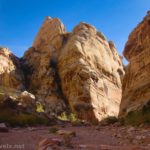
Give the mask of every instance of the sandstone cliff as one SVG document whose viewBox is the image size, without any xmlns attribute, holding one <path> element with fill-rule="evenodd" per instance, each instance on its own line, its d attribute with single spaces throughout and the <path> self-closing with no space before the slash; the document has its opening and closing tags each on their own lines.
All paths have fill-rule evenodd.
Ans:
<svg viewBox="0 0 150 150">
<path fill-rule="evenodd" d="M 46 107 L 46 113 L 59 113 L 65 108 L 65 104 L 63 100 L 61 99 L 64 99 L 63 93 L 62 95 L 61 90 L 60 81 L 57 68 L 57 56 L 63 44 L 63 34 L 65 33 L 65 29 L 63 24 L 61 23 L 59 19 L 55 18 L 56 19 L 51 19 L 50 17 L 46 17 L 46 18 L 41 27 L 33 43 L 33 45 L 25 54 L 22 60 L 22 64 L 25 75 L 26 81 L 26 86 L 29 91 L 35 94 L 38 100 L 42 102 Z"/>
<path fill-rule="evenodd" d="M 150 101 L 150 13 L 149 11 L 147 15 L 144 19 L 133 31 L 130 35 L 127 42 L 123 53 L 126 58 L 129 62 L 129 64 L 126 69 L 126 74 L 123 83 L 123 95 L 120 110 L 120 114 L 121 116 L 126 114 L 131 111 L 140 109 L 141 108 L 149 101 Z"/>
<path fill-rule="evenodd" d="M 66 96 L 72 110 L 78 113 L 79 117 L 84 119 L 91 120 L 97 119 L 99 121 L 108 116 L 117 116 L 119 111 L 119 107 L 121 99 L 121 76 L 125 75 L 123 69 L 121 60 L 112 42 L 108 42 L 105 37 L 92 26 L 85 23 L 81 23 L 75 27 L 72 33 L 68 37 L 67 42 L 61 50 L 59 57 L 59 73 L 61 78 L 63 91 Z"/>
<path fill-rule="evenodd" d="M 77 113 L 80 118 L 90 120 L 100 120 L 108 116 L 117 116 L 119 111 L 119 107 L 121 98 L 121 85 L 121 78 L 124 74 L 122 62 L 117 52 L 113 43 L 107 41 L 105 37 L 93 27 L 85 23 L 81 23 L 75 27 L 72 33 L 66 33 L 64 26 L 59 19 L 52 19 L 49 17 L 47 17 L 44 22 L 32 46 L 25 54 L 22 60 L 26 81 L 29 83 L 26 85 L 30 92 L 32 92 L 37 96 L 40 101 L 45 103 L 47 112 L 58 112 L 63 110 L 68 103 L 72 111 Z"/>
</svg>

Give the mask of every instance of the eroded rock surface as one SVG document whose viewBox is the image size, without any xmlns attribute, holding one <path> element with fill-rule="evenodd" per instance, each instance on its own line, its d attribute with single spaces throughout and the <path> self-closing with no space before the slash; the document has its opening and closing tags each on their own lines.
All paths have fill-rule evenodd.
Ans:
<svg viewBox="0 0 150 150">
<path fill-rule="evenodd" d="M 119 107 L 121 99 L 121 78 L 124 74 L 123 65 L 122 67 L 122 62 L 112 42 L 108 42 L 105 37 L 92 26 L 85 23 L 81 23 L 74 28 L 73 32 L 68 35 L 67 42 L 61 50 L 59 57 L 59 72 L 62 84 L 62 89 L 67 98 L 71 108 L 74 111 L 78 114 L 80 118 L 88 120 L 93 120 L 97 119 L 99 121 L 108 116 L 117 116 L 119 111 Z"/>
<path fill-rule="evenodd" d="M 47 16 L 39 31 L 35 39 L 31 48 L 26 52 L 21 60 L 21 66 L 24 74 L 25 82 L 25 88 L 36 96 L 37 100 L 41 102 L 45 105 L 45 109 L 46 113 L 53 113 L 53 112 L 57 114 L 65 110 L 67 105 L 74 112 L 76 112 L 81 119 L 92 120 L 97 120 L 99 121 L 108 116 L 118 116 L 120 102 L 121 100 L 121 86 L 122 88 L 121 78 L 123 77 L 124 73 L 122 61 L 115 48 L 113 42 L 108 42 L 101 32 L 96 31 L 95 27 L 85 23 L 81 23 L 75 27 L 71 33 L 67 33 L 64 26 L 59 19 L 55 18 L 55 20 Z M 22 83 L 21 79 L 16 82 Z M 8 83 L 8 87 L 11 87 Z"/>
<path fill-rule="evenodd" d="M 123 83 L 123 96 L 121 104 L 120 113 L 120 115 L 124 115 L 131 111 L 139 109 L 149 101 L 150 101 L 150 13 L 149 11 L 147 15 L 144 19 L 133 31 L 130 35 L 126 44 L 124 51 L 124 55 L 129 62 L 129 64 L 126 69 L 126 74 Z"/>
<path fill-rule="evenodd" d="M 55 18 L 56 19 L 51 19 L 50 17 L 46 17 L 46 18 L 39 31 L 33 43 L 33 45 L 25 54 L 22 61 L 24 71 L 26 79 L 26 85 L 29 90 L 37 96 L 38 100 L 45 104 L 46 108 L 46 112 L 49 113 L 54 112 L 59 113 L 59 111 L 62 111 L 65 106 L 65 105 L 62 99 L 63 96 L 61 92 L 60 81 L 58 74 L 57 65 L 57 56 L 63 44 L 63 35 L 65 31 L 64 25 L 61 23 L 59 19 Z"/>
</svg>

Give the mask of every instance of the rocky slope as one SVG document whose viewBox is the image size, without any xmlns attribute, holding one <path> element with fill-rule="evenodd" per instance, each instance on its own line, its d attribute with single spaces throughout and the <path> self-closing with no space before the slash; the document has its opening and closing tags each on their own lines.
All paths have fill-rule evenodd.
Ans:
<svg viewBox="0 0 150 150">
<path fill-rule="evenodd" d="M 68 104 L 72 111 L 77 113 L 80 118 L 90 120 L 100 120 L 107 116 L 117 116 L 119 111 L 119 107 L 121 99 L 121 85 L 121 79 L 124 73 L 122 62 L 117 52 L 113 43 L 107 41 L 105 37 L 93 27 L 85 23 L 81 23 L 75 27 L 72 33 L 66 33 L 64 26 L 59 19 L 52 19 L 49 17 L 47 17 L 44 22 L 32 46 L 25 54 L 22 60 L 22 65 L 24 70 L 26 82 L 26 86 L 29 91 L 35 94 L 40 101 L 45 103 L 46 108 L 46 112 L 53 112 L 58 113 L 64 110 Z"/>
<path fill-rule="evenodd" d="M 126 69 L 126 74 L 123 83 L 123 95 L 120 110 L 120 114 L 121 116 L 126 114 L 131 111 L 140 109 L 144 105 L 150 101 L 150 51 L 150 12 L 148 12 L 146 17 L 144 19 L 133 31 L 130 35 L 127 42 L 123 53 L 126 58 L 129 62 L 129 64 Z"/>
<path fill-rule="evenodd" d="M 16 115 L 17 117 L 19 113 L 23 112 L 27 113 L 31 113 L 35 111 L 35 96 L 25 90 L 25 88 L 24 84 L 25 84 L 23 72 L 21 67 L 19 58 L 18 58 L 14 55 L 12 53 L 8 48 L 2 48 L 1 46 L 0 51 L 0 122 L 4 122 L 11 121 L 11 118 L 15 116 Z"/>
</svg>

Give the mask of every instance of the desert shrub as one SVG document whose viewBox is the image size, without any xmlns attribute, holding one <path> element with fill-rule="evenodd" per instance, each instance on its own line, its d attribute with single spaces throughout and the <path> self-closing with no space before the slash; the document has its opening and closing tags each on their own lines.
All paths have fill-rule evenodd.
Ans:
<svg viewBox="0 0 150 150">
<path fill-rule="evenodd" d="M 118 120 L 119 119 L 114 116 L 108 116 L 108 117 L 102 120 L 101 122 L 105 124 L 113 124 L 117 122 Z"/>
<path fill-rule="evenodd" d="M 16 103 L 11 101 L 8 99 L 9 100 L 4 101 L 6 102 L 0 103 L 0 122 L 4 122 L 9 124 L 11 126 L 26 126 L 39 125 L 43 124 L 45 125 L 49 124 L 49 119 L 45 117 L 45 116 L 41 114 L 42 115 L 39 115 L 35 113 L 29 113 L 22 111 L 21 112 L 19 108 L 17 108 L 17 104 Z M 38 111 L 41 112 L 42 112 L 42 108 L 38 108 Z"/>
<path fill-rule="evenodd" d="M 67 116 L 66 112 L 64 112 L 60 114 L 57 118 L 63 121 L 69 121 L 68 114 Z"/>
<path fill-rule="evenodd" d="M 78 121 L 77 114 L 75 113 L 71 113 L 69 116 L 69 120 L 72 122 L 77 122 Z"/>
<path fill-rule="evenodd" d="M 68 113 L 64 112 L 62 113 L 61 114 L 61 115 L 57 117 L 59 120 L 72 122 L 72 123 L 80 121 L 78 118 L 76 113 L 72 113 L 66 114 Z"/>
<path fill-rule="evenodd" d="M 45 112 L 44 111 L 44 106 L 39 102 L 37 102 L 36 105 L 36 112 L 41 113 Z"/>
<path fill-rule="evenodd" d="M 26 114 L 20 113 L 22 114 L 17 114 L 17 113 L 10 109 L 4 109 L 6 110 L 1 110 L 0 115 L 0 122 L 4 122 L 9 124 L 9 125 L 14 127 L 17 126 L 27 126 L 40 125 L 42 124 L 47 125 L 49 122 L 50 121 L 46 118 L 45 117 L 33 114 Z"/>
<path fill-rule="evenodd" d="M 59 129 L 55 127 L 52 127 L 49 129 L 49 133 L 56 133 L 58 130 Z"/>
<path fill-rule="evenodd" d="M 107 123 L 112 124 L 118 121 L 118 120 L 119 119 L 114 116 L 109 116 L 111 117 L 106 118 L 106 122 L 109 122 Z"/>
<path fill-rule="evenodd" d="M 145 124 L 150 123 L 150 101 L 145 105 L 144 105 L 142 109 L 129 112 L 124 118 L 121 119 L 124 120 L 124 124 L 139 125 L 144 123 Z"/>
</svg>

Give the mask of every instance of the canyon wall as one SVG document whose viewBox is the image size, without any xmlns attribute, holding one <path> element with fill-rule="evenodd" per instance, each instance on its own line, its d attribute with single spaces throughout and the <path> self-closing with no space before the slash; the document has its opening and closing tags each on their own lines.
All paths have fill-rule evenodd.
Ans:
<svg viewBox="0 0 150 150">
<path fill-rule="evenodd" d="M 126 115 L 129 112 L 135 110 L 141 109 L 144 105 L 150 101 L 150 12 L 148 12 L 146 17 L 143 20 L 133 31 L 130 35 L 127 42 L 123 53 L 126 58 L 129 62 L 128 66 L 126 68 L 126 74 L 123 81 L 123 92 L 122 101 L 120 107 L 120 116 Z"/>
</svg>

